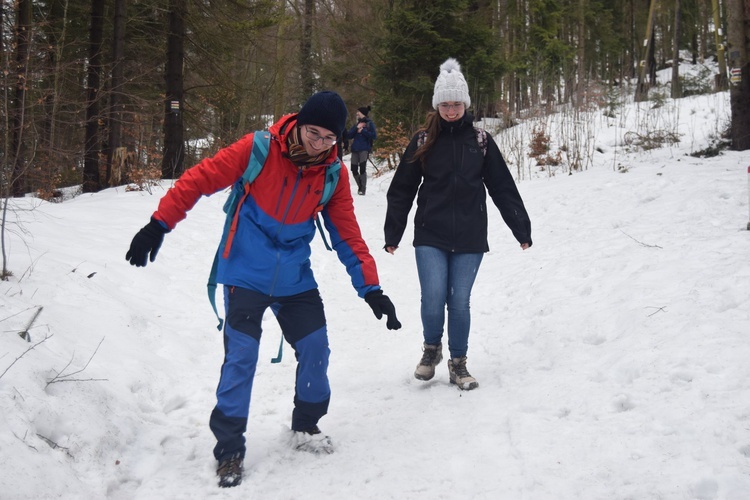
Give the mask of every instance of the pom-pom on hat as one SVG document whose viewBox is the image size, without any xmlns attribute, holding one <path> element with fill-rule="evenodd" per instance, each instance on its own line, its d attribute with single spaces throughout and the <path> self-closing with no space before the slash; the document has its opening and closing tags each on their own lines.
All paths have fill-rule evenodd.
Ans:
<svg viewBox="0 0 750 500">
<path fill-rule="evenodd" d="M 368 116 L 369 111 L 371 110 L 371 106 L 367 106 L 365 107 L 361 107 L 357 109 L 357 110 L 365 116 Z"/>
<path fill-rule="evenodd" d="M 345 103 L 338 93 L 331 91 L 321 91 L 310 97 L 300 110 L 297 116 L 297 125 L 313 125 L 322 127 L 331 131 L 339 138 L 345 129 L 348 112 Z"/>
<path fill-rule="evenodd" d="M 432 104 L 434 109 L 438 109 L 438 104 L 444 102 L 463 102 L 468 109 L 471 105 L 471 101 L 468 90 L 468 86 L 462 73 L 460 65 L 455 58 L 450 58 L 440 65 L 440 73 L 435 83 Z"/>
</svg>

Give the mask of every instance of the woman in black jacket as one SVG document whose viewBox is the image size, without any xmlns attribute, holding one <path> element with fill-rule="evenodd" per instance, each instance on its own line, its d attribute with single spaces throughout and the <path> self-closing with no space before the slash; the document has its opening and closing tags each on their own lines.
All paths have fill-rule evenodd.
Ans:
<svg viewBox="0 0 750 500">
<path fill-rule="evenodd" d="M 473 117 L 465 111 L 471 104 L 468 88 L 457 61 L 451 57 L 441 65 L 433 96 L 433 107 L 438 111 L 428 113 L 425 126 L 412 137 L 393 178 L 387 194 L 388 204 L 385 225 L 385 250 L 393 254 L 399 246 L 415 196 L 417 200 L 414 235 L 415 253 L 421 289 L 421 312 L 424 340 L 422 357 L 415 371 L 415 378 L 430 381 L 441 359 L 446 305 L 448 312 L 448 339 L 450 358 L 448 362 L 450 382 L 465 390 L 477 388 L 479 384 L 466 368 L 470 322 L 469 304 L 472 287 L 484 253 L 488 251 L 486 192 L 491 198 L 524 251 L 532 245 L 530 221 L 517 188 L 497 146 L 489 134 L 473 127 Z"/>
</svg>

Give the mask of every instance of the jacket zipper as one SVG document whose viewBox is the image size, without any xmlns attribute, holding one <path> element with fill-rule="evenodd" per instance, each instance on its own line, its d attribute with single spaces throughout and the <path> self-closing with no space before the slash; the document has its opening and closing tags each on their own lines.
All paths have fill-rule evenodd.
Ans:
<svg viewBox="0 0 750 500">
<path fill-rule="evenodd" d="M 287 178 L 285 175 L 282 186 L 282 190 L 277 200 L 277 204 L 275 209 L 275 213 L 278 213 L 280 209 L 281 200 L 283 199 L 283 196 L 287 186 Z"/>
<path fill-rule="evenodd" d="M 452 231 L 451 244 L 451 253 L 455 252 L 456 238 L 456 201 L 457 179 L 457 168 L 455 160 L 456 160 L 456 144 L 454 132 L 455 128 L 451 127 L 450 131 L 453 154 L 453 178 L 452 209 L 451 213 L 452 217 L 451 233 Z"/>
<path fill-rule="evenodd" d="M 296 192 L 299 186 L 302 176 L 302 169 L 299 169 L 290 195 L 290 199 L 284 210 L 284 213 L 281 220 L 273 239 L 275 247 L 279 235 L 285 224 L 292 204 L 294 200 Z M 278 279 L 281 263 L 281 253 L 277 246 L 276 249 L 276 264 L 273 279 L 269 288 L 269 296 L 273 296 L 273 292 Z M 287 185 L 287 179 L 285 176 L 282 192 L 282 197 Z M 281 203 L 281 198 L 280 196 L 277 205 L 277 214 Z"/>
<path fill-rule="evenodd" d="M 307 188 L 303 193 L 302 198 L 295 211 L 294 215 L 294 219 L 296 219 L 298 214 L 304 203 L 307 197 L 310 193 L 312 188 L 310 184 L 308 184 Z"/>
</svg>

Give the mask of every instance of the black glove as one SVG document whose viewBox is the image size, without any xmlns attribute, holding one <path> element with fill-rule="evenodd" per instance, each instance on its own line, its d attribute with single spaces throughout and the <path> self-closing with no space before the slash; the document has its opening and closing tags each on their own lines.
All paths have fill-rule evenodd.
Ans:
<svg viewBox="0 0 750 500">
<path fill-rule="evenodd" d="M 147 258 L 150 252 L 150 261 L 153 262 L 163 241 L 165 234 L 169 232 L 159 221 L 152 217 L 149 223 L 140 230 L 134 237 L 131 243 L 130 248 L 126 254 L 126 260 L 130 261 L 130 264 L 139 267 L 145 267 L 147 263 Z"/>
<path fill-rule="evenodd" d="M 376 290 L 366 294 L 364 298 L 373 311 L 377 319 L 381 319 L 384 313 L 387 317 L 387 321 L 386 325 L 389 330 L 397 330 L 401 328 L 401 323 L 397 320 L 395 308 L 388 296 L 384 295 L 382 290 Z"/>
</svg>

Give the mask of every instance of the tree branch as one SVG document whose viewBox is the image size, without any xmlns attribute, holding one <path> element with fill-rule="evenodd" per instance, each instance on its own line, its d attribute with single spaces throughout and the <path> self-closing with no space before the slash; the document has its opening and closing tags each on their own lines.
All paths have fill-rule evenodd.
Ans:
<svg viewBox="0 0 750 500">
<path fill-rule="evenodd" d="M 661 249 L 662 247 L 658 245 L 654 245 L 646 244 L 634 238 L 628 234 L 621 230 L 621 232 L 641 245 L 645 247 L 655 248 L 659 248 Z"/>
<path fill-rule="evenodd" d="M 647 316 L 650 317 L 658 313 L 659 312 L 667 312 L 665 308 L 667 306 L 657 307 L 653 306 L 649 306 L 648 308 L 652 308 L 657 310 Z"/>
<path fill-rule="evenodd" d="M 41 439 L 47 443 L 52 449 L 59 449 L 63 450 L 68 457 L 73 458 L 74 458 L 69 451 L 69 448 L 66 448 L 59 445 L 50 439 L 38 433 L 36 435 Z"/>
<path fill-rule="evenodd" d="M 23 331 L 19 332 L 19 336 L 28 342 L 31 342 L 29 330 L 40 314 L 43 309 L 43 306 L 39 306 L 32 318 Z"/>
<path fill-rule="evenodd" d="M 78 379 L 71 379 L 72 376 L 80 373 L 84 371 L 90 363 L 93 358 L 97 352 L 103 341 L 105 337 L 103 337 L 90 357 L 84 366 L 80 369 L 76 371 L 66 374 L 62 373 L 69 367 L 72 362 L 72 357 L 71 360 L 57 375 L 47 382 L 45 388 L 49 386 L 50 384 L 59 382 L 80 381 L 84 381 L 105 380 L 107 379 L 88 379 L 84 380 Z"/>
<path fill-rule="evenodd" d="M 42 340 L 30 347 L 23 353 L 18 357 L 4 370 L 2 374 L 0 374 L 0 378 L 2 378 L 12 366 L 26 354 L 48 339 L 52 337 L 52 335 L 49 335 Z"/>
</svg>

